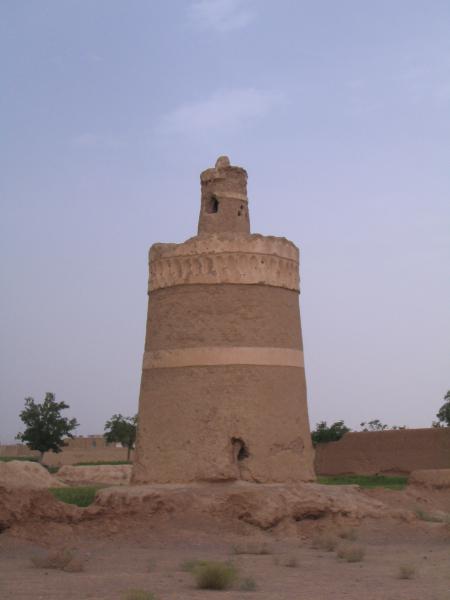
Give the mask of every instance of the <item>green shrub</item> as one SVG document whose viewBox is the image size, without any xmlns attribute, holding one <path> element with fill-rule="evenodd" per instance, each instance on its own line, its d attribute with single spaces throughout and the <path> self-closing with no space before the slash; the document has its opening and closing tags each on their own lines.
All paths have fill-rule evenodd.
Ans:
<svg viewBox="0 0 450 600">
<path fill-rule="evenodd" d="M 47 466 L 49 465 L 43 465 L 47 470 L 48 472 L 52 474 L 56 474 L 59 471 L 60 467 L 60 466 L 53 465 Z"/>
<path fill-rule="evenodd" d="M 237 577 L 236 569 L 232 564 L 228 563 L 208 561 L 203 561 L 194 568 L 193 573 L 198 589 L 222 590 L 229 589 L 235 581 Z"/>
<path fill-rule="evenodd" d="M 104 486 L 82 486 L 78 487 L 52 488 L 48 490 L 53 494 L 55 498 L 63 502 L 76 505 L 80 507 L 87 507 L 94 502 L 96 491 Z"/>
<path fill-rule="evenodd" d="M 376 475 L 372 476 L 356 475 L 341 475 L 337 476 L 321 476 L 317 478 L 317 483 L 328 485 L 358 485 L 361 487 L 370 489 L 380 487 L 397 490 L 401 490 L 406 487 L 408 478 L 405 476 L 386 476 Z"/>
</svg>

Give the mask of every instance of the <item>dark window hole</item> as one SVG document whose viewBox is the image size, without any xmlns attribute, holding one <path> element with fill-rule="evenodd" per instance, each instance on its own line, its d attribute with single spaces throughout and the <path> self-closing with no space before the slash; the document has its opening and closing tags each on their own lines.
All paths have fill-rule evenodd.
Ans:
<svg viewBox="0 0 450 600">
<path fill-rule="evenodd" d="M 206 206 L 206 212 L 209 213 L 217 213 L 219 208 L 219 200 L 214 196 L 212 196 L 212 197 L 208 199 Z"/>
<path fill-rule="evenodd" d="M 236 461 L 240 461 L 244 460 L 250 456 L 248 449 L 244 441 L 240 438 L 233 438 L 231 439 L 233 447 L 233 453 Z"/>
</svg>

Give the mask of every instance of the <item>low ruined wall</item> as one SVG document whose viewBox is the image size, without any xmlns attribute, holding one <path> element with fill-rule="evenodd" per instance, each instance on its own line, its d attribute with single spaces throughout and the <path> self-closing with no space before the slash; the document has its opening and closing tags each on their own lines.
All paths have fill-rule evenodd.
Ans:
<svg viewBox="0 0 450 600">
<path fill-rule="evenodd" d="M 72 465 L 78 463 L 85 463 L 123 461 L 127 460 L 127 448 L 111 446 L 99 447 L 84 447 L 80 444 L 81 447 L 72 447 L 69 445 L 65 448 L 60 453 L 48 452 L 44 454 L 43 463 L 49 466 L 53 466 Z M 29 450 L 26 445 L 17 444 L 11 445 L 0 446 L 0 456 L 11 457 L 39 457 L 39 452 Z M 133 458 L 133 451 L 131 454 L 131 461 Z"/>
<path fill-rule="evenodd" d="M 127 461 L 127 448 L 98 448 L 89 450 L 77 449 L 66 449 L 59 453 L 48 452 L 44 454 L 43 463 L 49 466 L 73 465 L 79 463 L 109 462 L 114 461 Z M 133 458 L 133 451 L 131 454 L 131 461 Z"/>
<path fill-rule="evenodd" d="M 86 449 L 105 448 L 109 446 L 106 442 L 104 437 L 99 435 L 100 436 L 82 436 L 66 439 L 67 449 Z"/>
<path fill-rule="evenodd" d="M 57 475 L 59 480 L 71 485 L 90 485 L 94 484 L 117 485 L 129 485 L 132 472 L 132 465 L 128 464 L 124 465 L 113 465 L 79 466 L 65 465 L 60 468 Z"/>
<path fill-rule="evenodd" d="M 26 445 L 18 444 L 12 444 L 10 445 L 0 445 L 0 457 L 7 457 L 39 457 L 39 452 L 30 450 Z"/>
<path fill-rule="evenodd" d="M 340 441 L 323 444 L 318 444 L 316 448 L 315 467 L 317 475 L 330 475 L 353 474 L 367 475 L 378 474 L 407 474 L 414 470 L 423 469 L 443 469 L 450 468 L 450 428 L 429 428 L 423 429 L 392 430 L 377 432 L 349 432 Z"/>
</svg>

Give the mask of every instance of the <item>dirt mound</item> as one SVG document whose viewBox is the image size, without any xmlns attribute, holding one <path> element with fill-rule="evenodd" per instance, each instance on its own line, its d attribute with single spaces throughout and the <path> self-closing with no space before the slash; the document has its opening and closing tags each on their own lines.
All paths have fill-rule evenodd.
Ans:
<svg viewBox="0 0 450 600">
<path fill-rule="evenodd" d="M 292 485 L 274 484 L 270 485 L 236 482 L 228 484 L 159 485 L 130 486 L 121 488 L 109 488 L 98 491 L 95 504 L 87 511 L 106 512 L 110 515 L 132 514 L 151 515 L 164 513 L 175 517 L 181 515 L 188 519 L 201 515 L 229 522 L 237 520 L 267 530 L 284 521 L 316 520 L 326 516 L 340 515 L 357 519 L 365 517 L 379 518 L 388 516 L 405 520 L 414 520 L 414 513 L 406 510 L 396 510 L 377 500 L 368 497 L 355 486 L 324 486 L 316 484 L 304 484 Z"/>
<path fill-rule="evenodd" d="M 12 488 L 22 488 L 39 489 L 53 487 L 65 487 L 65 484 L 61 482 L 50 474 L 43 466 L 35 462 L 27 461 L 12 461 L 8 462 L 0 462 L 0 485 Z"/>
<path fill-rule="evenodd" d="M 79 520 L 82 514 L 82 509 L 75 506 L 59 502 L 49 491 L 40 489 L 12 488 L 0 486 L 0 532 L 5 529 L 16 523 L 24 523 L 41 521 L 50 522 L 48 521 L 70 523 Z"/>
<path fill-rule="evenodd" d="M 188 528 L 200 532 L 218 528 L 225 533 L 244 529 L 248 531 L 254 528 L 266 531 L 279 527 L 278 531 L 295 528 L 300 524 L 307 526 L 323 518 L 340 521 L 342 517 L 359 521 L 365 518 L 392 518 L 404 521 L 416 520 L 415 512 L 404 507 L 400 509 L 367 495 L 356 486 L 324 486 L 316 484 L 304 484 L 292 485 L 274 484 L 270 485 L 241 482 L 217 484 L 120 486 L 99 490 L 93 504 L 86 508 L 80 508 L 57 501 L 48 491 L 12 488 L 0 488 L 0 528 L 5 529 L 13 525 L 15 534 L 32 539 L 42 539 L 43 535 L 51 536 L 53 531 L 66 527 L 66 535 L 75 535 L 74 525 L 80 531 L 85 527 L 99 535 L 107 535 L 134 528 L 141 530 L 143 526 L 165 527 L 169 524 L 178 531 Z"/>
<path fill-rule="evenodd" d="M 90 466 L 64 466 L 58 472 L 58 478 L 66 483 L 79 485 L 92 484 L 121 485 L 128 485 L 130 481 L 132 469 L 132 465 L 94 465 Z"/>
<path fill-rule="evenodd" d="M 408 483 L 412 485 L 420 485 L 439 489 L 450 488 L 450 469 L 432 469 L 428 470 L 417 470 L 412 472 L 409 478 Z"/>
</svg>

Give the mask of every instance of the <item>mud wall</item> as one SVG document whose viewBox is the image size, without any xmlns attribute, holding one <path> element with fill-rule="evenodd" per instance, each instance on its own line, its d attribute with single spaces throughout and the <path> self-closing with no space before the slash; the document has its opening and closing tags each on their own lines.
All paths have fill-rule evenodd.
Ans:
<svg viewBox="0 0 450 600">
<path fill-rule="evenodd" d="M 102 448 L 111 447 L 111 445 L 107 444 L 103 436 L 92 435 L 90 436 L 79 436 L 72 438 L 66 439 L 66 444 L 68 449 L 81 449 Z"/>
<path fill-rule="evenodd" d="M 72 450 L 68 449 L 64 450 L 60 453 L 55 453 L 51 452 L 45 453 L 43 461 L 46 465 L 52 466 L 73 465 L 79 463 L 111 462 L 120 461 L 127 461 L 127 448 L 103 448 L 87 450 L 79 449 Z M 133 460 L 133 451 L 130 459 Z"/>
<path fill-rule="evenodd" d="M 313 478 L 312 458 L 306 401 L 298 295 L 296 291 L 271 286 L 234 284 L 174 286 L 152 292 L 150 297 L 140 399 L 139 432 L 134 477 L 135 483 L 227 480 L 240 479 L 263 482 L 308 480 Z"/>
<path fill-rule="evenodd" d="M 434 428 L 420 429 L 392 430 L 379 432 L 350 432 L 337 442 L 332 442 L 325 444 L 320 444 L 316 447 L 315 462 L 316 475 L 330 475 L 353 474 L 367 475 L 380 474 L 409 474 L 412 470 L 425 469 L 439 469 L 450 468 L 450 428 L 438 429 Z"/>
<path fill-rule="evenodd" d="M 0 445 L 0 457 L 23 457 L 28 456 L 32 457 L 34 456 L 38 457 L 40 452 L 30 450 L 26 445 L 18 444 L 12 444 L 10 445 Z"/>
<path fill-rule="evenodd" d="M 87 441 L 85 446 L 81 443 L 72 447 L 70 445 L 59 453 L 49 452 L 45 453 L 43 460 L 44 464 L 51 466 L 71 465 L 82 462 L 90 463 L 99 462 L 125 461 L 127 457 L 127 448 L 117 448 L 113 446 L 94 447 L 94 446 L 89 447 Z M 20 444 L 0 446 L 0 456 L 9 457 L 34 457 L 38 458 L 40 452 L 32 451 L 26 446 Z M 84 439 L 91 440 L 91 438 L 81 438 Z M 130 458 L 133 459 L 133 451 Z"/>
</svg>

